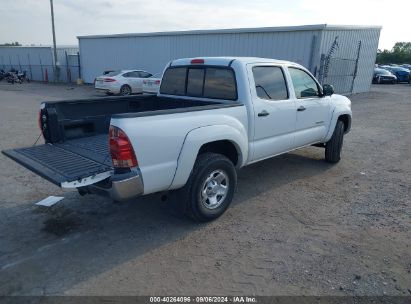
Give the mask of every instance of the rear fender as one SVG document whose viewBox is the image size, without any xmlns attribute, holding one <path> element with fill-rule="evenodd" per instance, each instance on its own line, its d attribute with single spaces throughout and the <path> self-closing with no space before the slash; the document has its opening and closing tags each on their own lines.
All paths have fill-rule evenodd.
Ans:
<svg viewBox="0 0 411 304">
<path fill-rule="evenodd" d="M 240 128 L 236 128 L 226 125 L 215 125 L 211 126 L 206 126 L 195 129 L 189 132 L 187 135 L 178 159 L 177 169 L 172 183 L 169 190 L 181 188 L 186 184 L 194 165 L 200 148 L 205 144 L 216 141 L 223 140 L 227 140 L 234 144 L 237 150 L 239 158 L 237 166 L 238 168 L 243 166 L 247 162 L 248 152 L 248 139 L 246 131 L 243 126 L 237 126 Z"/>
</svg>

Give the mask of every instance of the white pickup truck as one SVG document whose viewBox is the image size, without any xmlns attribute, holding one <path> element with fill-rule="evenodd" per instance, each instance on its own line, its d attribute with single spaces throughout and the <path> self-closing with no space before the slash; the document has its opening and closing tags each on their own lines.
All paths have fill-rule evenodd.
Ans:
<svg viewBox="0 0 411 304">
<path fill-rule="evenodd" d="M 93 193 L 109 196 L 116 200 L 123 200 L 158 192 L 169 192 L 175 198 L 170 200 L 178 209 L 197 221 L 207 221 L 219 217 L 231 203 L 237 184 L 237 170 L 247 165 L 306 146 L 314 145 L 325 149 L 325 160 L 336 164 L 340 159 L 344 134 L 349 132 L 351 125 L 351 103 L 348 98 L 334 94 L 332 86 L 326 85 L 322 87 L 305 68 L 295 63 L 261 58 L 219 57 L 205 57 L 174 60 L 168 64 L 164 72 L 159 93 L 155 96 L 110 97 L 42 103 L 39 118 L 40 127 L 46 143 L 32 147 L 3 151 L 4 154 L 62 188 L 77 188 L 80 194 Z"/>
</svg>

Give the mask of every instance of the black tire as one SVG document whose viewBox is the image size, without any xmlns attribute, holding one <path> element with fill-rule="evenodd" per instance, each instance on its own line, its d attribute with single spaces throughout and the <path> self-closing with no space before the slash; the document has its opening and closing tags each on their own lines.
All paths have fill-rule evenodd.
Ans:
<svg viewBox="0 0 411 304">
<path fill-rule="evenodd" d="M 226 157 L 220 154 L 212 153 L 205 153 L 198 156 L 193 169 L 187 182 L 184 187 L 173 192 L 172 198 L 173 202 L 173 208 L 176 208 L 179 214 L 183 214 L 198 222 L 205 222 L 213 220 L 222 215 L 229 206 L 233 198 L 237 183 L 237 174 L 233 163 Z M 210 195 L 216 190 L 212 190 L 208 183 L 213 182 L 212 178 L 207 184 L 207 180 L 213 176 L 219 177 L 223 176 L 226 177 L 225 185 L 226 192 L 224 196 L 220 194 L 220 201 L 218 201 L 218 195 L 214 195 L 217 197 L 217 202 L 215 207 L 211 206 L 211 199 L 207 205 L 208 198 L 204 202 L 204 196 L 209 195 L 205 193 L 210 190 Z M 221 185 L 224 185 L 222 181 Z"/>
<path fill-rule="evenodd" d="M 125 96 L 127 96 L 131 94 L 132 92 L 131 87 L 128 85 L 123 85 L 120 89 L 120 95 Z"/>
<path fill-rule="evenodd" d="M 336 163 L 340 161 L 341 157 L 341 152 L 343 144 L 344 130 L 344 123 L 340 120 L 338 120 L 336 125 L 332 136 L 330 140 L 326 143 L 325 148 L 325 157 L 326 161 L 332 163 Z"/>
</svg>

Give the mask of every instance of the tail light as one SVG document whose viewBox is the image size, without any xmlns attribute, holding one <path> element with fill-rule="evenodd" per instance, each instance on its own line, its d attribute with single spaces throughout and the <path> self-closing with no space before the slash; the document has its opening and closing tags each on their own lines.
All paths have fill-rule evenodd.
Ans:
<svg viewBox="0 0 411 304">
<path fill-rule="evenodd" d="M 130 141 L 125 132 L 119 128 L 114 126 L 110 126 L 109 131 L 109 141 L 110 151 L 112 159 L 113 165 L 116 168 L 126 168 L 137 167 L 138 165 L 137 159 Z"/>
<path fill-rule="evenodd" d="M 41 109 L 38 114 L 38 126 L 41 131 L 43 130 L 42 125 L 42 116 Z"/>
<path fill-rule="evenodd" d="M 191 64 L 204 64 L 204 59 L 192 59 L 191 62 Z"/>
<path fill-rule="evenodd" d="M 114 82 L 117 80 L 113 78 L 104 78 L 103 81 L 106 82 Z"/>
<path fill-rule="evenodd" d="M 159 80 L 155 80 L 155 84 L 160 84 L 162 82 Z"/>
<path fill-rule="evenodd" d="M 47 119 L 46 115 L 44 114 L 42 110 L 40 110 L 38 116 L 38 126 L 40 130 L 42 135 L 44 136 L 44 131 L 46 127 Z"/>
</svg>

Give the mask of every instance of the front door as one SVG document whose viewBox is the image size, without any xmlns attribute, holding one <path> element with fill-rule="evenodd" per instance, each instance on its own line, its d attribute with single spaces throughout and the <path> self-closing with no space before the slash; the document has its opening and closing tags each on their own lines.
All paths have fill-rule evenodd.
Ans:
<svg viewBox="0 0 411 304">
<path fill-rule="evenodd" d="M 330 97 L 327 96 L 321 97 L 320 88 L 318 84 L 310 74 L 300 68 L 290 67 L 288 69 L 293 86 L 294 92 L 294 99 L 296 106 L 296 123 L 294 148 L 303 146 L 319 142 L 325 137 L 328 129 L 326 123 L 329 119 L 328 116 L 330 115 L 329 111 Z"/>
<path fill-rule="evenodd" d="M 290 96 L 285 77 L 285 72 L 282 67 L 273 65 L 254 65 L 248 65 L 248 70 L 254 113 L 254 138 L 252 146 L 253 155 L 250 161 L 256 161 L 276 155 L 291 149 L 294 141 L 294 136 L 296 113 L 295 101 Z"/>
</svg>

